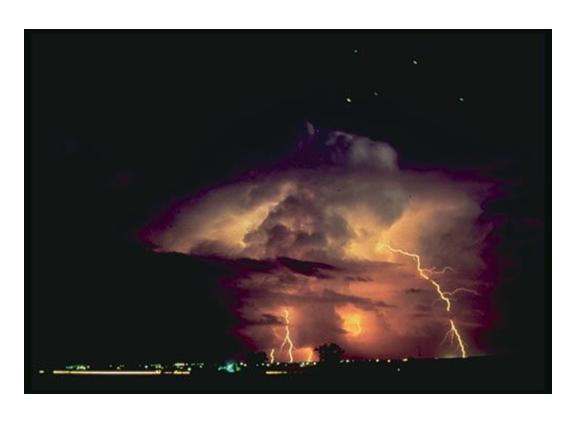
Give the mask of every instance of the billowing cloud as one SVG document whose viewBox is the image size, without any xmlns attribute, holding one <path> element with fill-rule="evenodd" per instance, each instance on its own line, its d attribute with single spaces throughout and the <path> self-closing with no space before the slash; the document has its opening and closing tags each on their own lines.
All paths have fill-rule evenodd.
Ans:
<svg viewBox="0 0 576 432">
<path fill-rule="evenodd" d="M 484 239 L 490 227 L 478 223 L 487 189 L 482 184 L 454 179 L 451 175 L 435 172 L 412 172 L 399 169 L 395 150 L 389 144 L 341 132 L 318 131 L 309 123 L 294 156 L 279 167 L 262 171 L 207 192 L 173 208 L 160 224 L 151 225 L 146 231 L 147 240 L 160 252 L 176 252 L 224 259 L 239 268 L 238 276 L 230 286 L 239 300 L 237 312 L 243 324 L 237 331 L 252 348 L 272 350 L 282 346 L 287 318 L 298 358 L 307 357 L 314 346 L 326 342 L 338 342 L 352 355 L 390 356 L 423 355 L 459 355 L 459 347 L 454 345 L 454 334 L 444 337 L 452 321 L 465 341 L 467 352 L 474 352 L 474 346 L 467 334 L 485 323 L 479 322 L 479 303 L 487 284 L 479 278 L 484 269 L 482 254 Z M 418 271 L 416 258 L 408 254 L 419 254 L 426 278 Z M 445 296 L 444 301 L 429 278 L 441 285 Z M 286 359 L 288 354 L 278 351 L 278 358 Z"/>
</svg>

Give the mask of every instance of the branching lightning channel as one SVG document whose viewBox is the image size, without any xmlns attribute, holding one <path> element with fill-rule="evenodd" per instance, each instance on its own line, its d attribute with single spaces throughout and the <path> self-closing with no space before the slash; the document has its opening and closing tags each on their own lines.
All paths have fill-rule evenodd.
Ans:
<svg viewBox="0 0 576 432">
<path fill-rule="evenodd" d="M 471 289 L 463 288 L 458 288 L 450 292 L 446 291 L 444 291 L 444 294 L 447 295 L 451 296 L 456 294 L 460 292 L 466 292 L 477 296 L 481 295 L 476 291 Z"/>
<path fill-rule="evenodd" d="M 438 270 L 434 267 L 432 268 L 422 269 L 428 273 L 433 274 L 444 274 L 448 272 L 456 273 L 456 272 L 452 267 L 446 266 L 440 270 Z"/>
<path fill-rule="evenodd" d="M 293 351 L 294 345 L 291 339 L 290 335 L 290 331 L 289 327 L 290 323 L 289 318 L 289 312 L 287 308 L 284 309 L 285 332 L 285 336 L 283 341 L 280 347 L 279 351 L 283 351 L 282 350 L 287 343 L 288 345 L 288 351 L 289 359 L 291 363 L 294 361 L 293 356 Z"/>
<path fill-rule="evenodd" d="M 430 282 L 435 288 L 440 298 L 446 305 L 446 311 L 450 312 L 451 308 L 451 302 L 449 298 L 445 294 L 442 290 L 440 285 L 426 274 L 427 270 L 422 268 L 421 263 L 421 259 L 419 255 L 413 253 L 407 252 L 403 250 L 394 248 L 389 245 L 385 245 L 388 249 L 395 253 L 410 257 L 415 260 L 417 266 L 417 270 L 420 276 L 424 279 Z"/>
<path fill-rule="evenodd" d="M 444 292 L 439 283 L 432 279 L 427 273 L 434 273 L 421 267 L 421 260 L 420 255 L 395 248 L 388 244 L 384 245 L 391 251 L 412 258 L 416 263 L 417 270 L 420 276 L 431 283 L 435 288 L 439 296 L 439 300 L 441 300 L 445 303 L 447 312 L 451 312 L 452 303 L 448 297 L 453 294 L 455 294 L 457 290 L 453 292 Z M 467 357 L 467 352 L 462 338 L 455 324 L 453 319 L 449 319 L 450 328 L 446 336 L 450 335 L 452 338 L 456 338 L 462 359 Z"/>
</svg>

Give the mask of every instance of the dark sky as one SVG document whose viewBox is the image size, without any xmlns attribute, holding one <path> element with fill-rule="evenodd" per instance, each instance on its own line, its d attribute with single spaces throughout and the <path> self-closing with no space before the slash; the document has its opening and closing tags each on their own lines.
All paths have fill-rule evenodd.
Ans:
<svg viewBox="0 0 576 432">
<path fill-rule="evenodd" d="M 494 180 L 501 192 L 485 207 L 486 215 L 503 221 L 493 235 L 487 260 L 498 274 L 498 287 L 494 291 L 494 327 L 486 337 L 497 352 L 542 357 L 547 346 L 548 293 L 546 221 L 549 196 L 546 123 L 549 42 L 544 32 L 37 32 L 27 33 L 28 216 L 28 266 L 32 364 L 187 358 L 198 356 L 223 356 L 238 349 L 230 330 L 235 319 L 227 312 L 229 300 L 210 289 L 223 270 L 217 264 L 191 260 L 185 256 L 152 254 L 139 242 L 141 228 L 177 200 L 261 166 L 272 164 L 289 154 L 305 120 L 324 128 L 343 130 L 391 143 L 399 154 L 401 168 L 440 168 Z M 206 320 L 217 323 L 206 333 Z"/>
</svg>

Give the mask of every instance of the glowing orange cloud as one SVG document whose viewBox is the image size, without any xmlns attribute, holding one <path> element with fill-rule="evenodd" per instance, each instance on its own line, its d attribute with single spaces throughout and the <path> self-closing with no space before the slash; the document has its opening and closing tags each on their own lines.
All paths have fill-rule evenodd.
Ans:
<svg viewBox="0 0 576 432">
<path fill-rule="evenodd" d="M 239 289 L 240 313 L 247 323 L 238 333 L 253 347 L 266 350 L 271 361 L 312 359 L 312 347 L 327 342 L 339 343 L 351 355 L 376 356 L 405 356 L 423 344 L 425 355 L 436 355 L 436 340 L 428 337 L 429 329 L 435 328 L 439 317 L 449 322 L 448 337 L 458 345 L 459 354 L 465 358 L 470 350 L 458 328 L 460 316 L 471 317 L 475 306 L 468 295 L 480 295 L 474 279 L 483 265 L 481 251 L 482 237 L 476 220 L 483 211 L 475 187 L 437 173 L 408 172 L 397 168 L 395 153 L 389 145 L 335 131 L 315 150 L 328 152 L 319 168 L 298 165 L 277 171 L 264 172 L 210 191 L 170 212 L 170 222 L 151 227 L 144 238 L 160 252 L 176 252 L 222 258 L 241 268 L 244 259 L 260 261 L 265 271 L 252 268 L 244 269 L 233 283 Z M 393 262 L 407 258 L 416 265 L 416 271 Z M 313 127 L 299 146 L 315 138 Z M 439 268 L 423 268 L 422 257 L 434 264 Z M 297 262 L 295 268 L 282 264 L 286 258 Z M 435 289 L 422 289 L 418 286 L 429 284 Z M 401 244 L 404 249 L 395 248 L 390 244 Z M 431 307 L 440 302 L 443 309 Z"/>
<path fill-rule="evenodd" d="M 352 336 L 355 337 L 359 336 L 363 331 L 361 324 L 361 318 L 359 314 L 352 314 L 344 317 L 344 324 L 343 326 L 344 330 Z"/>
</svg>

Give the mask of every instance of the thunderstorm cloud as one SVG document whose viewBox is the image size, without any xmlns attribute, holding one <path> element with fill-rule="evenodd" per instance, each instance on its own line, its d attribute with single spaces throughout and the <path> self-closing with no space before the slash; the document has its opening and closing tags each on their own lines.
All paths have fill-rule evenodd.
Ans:
<svg viewBox="0 0 576 432">
<path fill-rule="evenodd" d="M 446 173 L 401 170 L 398 165 L 397 153 L 389 144 L 338 131 L 320 131 L 308 124 L 294 155 L 276 168 L 253 172 L 245 177 L 201 194 L 171 208 L 161 220 L 147 227 L 145 236 L 158 252 L 175 252 L 224 260 L 238 275 L 224 285 L 239 300 L 235 303 L 240 324 L 237 333 L 251 349 L 278 350 L 282 343 L 288 312 L 296 359 L 306 359 L 313 347 L 326 342 L 336 342 L 352 355 L 365 356 L 458 355 L 458 348 L 445 337 L 451 319 L 459 326 L 469 352 L 476 348 L 468 335 L 481 326 L 481 299 L 488 284 L 480 278 L 486 268 L 481 257 L 490 224 L 480 222 L 488 187 L 477 182 L 458 180 Z M 449 311 L 431 282 L 422 276 L 413 257 L 397 253 L 394 248 L 419 255 L 427 276 L 440 284 L 453 304 Z M 278 351 L 277 358 L 286 359 L 288 354 Z"/>
</svg>

